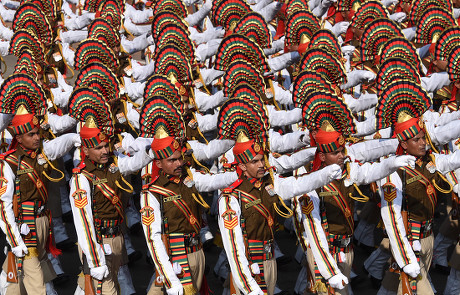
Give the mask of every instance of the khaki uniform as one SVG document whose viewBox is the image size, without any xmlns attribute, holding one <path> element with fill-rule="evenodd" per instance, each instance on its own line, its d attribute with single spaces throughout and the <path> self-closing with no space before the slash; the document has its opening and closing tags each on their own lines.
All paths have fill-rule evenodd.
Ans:
<svg viewBox="0 0 460 295">
<path fill-rule="evenodd" d="M 47 251 L 46 247 L 50 233 L 50 218 L 49 211 L 45 208 L 48 198 L 48 194 L 46 188 L 49 181 L 44 175 L 45 173 L 49 176 L 53 170 L 40 150 L 27 152 L 21 146 L 16 149 L 1 155 L 2 160 L 8 164 L 14 174 L 14 178 L 19 181 L 19 192 L 15 193 L 19 195 L 18 204 L 19 215 L 18 224 L 27 224 L 30 230 L 29 234 L 25 236 L 21 235 L 24 242 L 28 248 L 29 253 L 23 258 L 23 270 L 24 278 L 19 277 L 19 284 L 9 284 L 6 294 L 46 294 L 45 283 L 55 278 L 56 275 L 47 257 Z M 7 185 L 15 185 L 14 180 L 9 180 Z M 8 240 L 15 240 L 17 239 L 9 234 Z M 19 158 L 21 163 L 21 167 L 18 167 Z M 4 270 L 8 266 L 4 262 Z M 5 174 L 1 177 L 9 178 Z"/>
<path fill-rule="evenodd" d="M 117 277 L 119 267 L 127 262 L 127 256 L 121 226 L 124 217 L 123 191 L 120 187 L 124 182 L 118 168 L 111 162 L 105 165 L 96 164 L 87 159 L 74 170 L 74 175 L 71 181 L 71 201 L 74 217 L 87 219 L 85 223 L 75 222 L 80 250 L 85 255 L 81 257 L 84 269 L 101 266 L 104 261 L 109 270 L 109 275 L 102 280 L 102 294 L 119 294 L 119 289 Z M 78 284 L 84 291 L 84 276 L 79 276 Z M 93 283 L 96 291 L 98 281 L 93 278 Z M 98 251 L 89 250 L 94 248 Z M 91 212 L 90 216 L 87 211 Z"/>
<path fill-rule="evenodd" d="M 432 222 L 434 213 L 437 203 L 437 193 L 434 184 L 447 191 L 449 186 L 436 170 L 436 167 L 429 155 L 426 156 L 417 160 L 415 170 L 406 168 L 405 176 L 403 174 L 403 169 L 399 169 L 397 173 L 401 181 L 401 191 L 405 191 L 406 205 L 407 203 L 409 233 L 407 235 L 413 250 L 418 243 L 421 248 L 419 252 L 421 273 L 421 279 L 417 281 L 417 292 L 420 294 L 434 294 L 428 279 L 427 274 L 431 264 L 433 253 L 433 247 Z M 393 243 L 390 246 L 402 248 L 400 250 L 392 249 L 392 253 L 405 253 L 400 259 L 407 262 L 402 262 L 404 265 L 416 262 L 410 255 L 403 250 L 407 246 L 403 244 Z M 399 225 L 389 222 L 385 213 L 388 210 L 382 209 L 382 217 L 384 218 L 386 229 L 391 241 L 392 237 L 395 236 L 395 229 L 399 232 Z M 385 199 L 382 207 L 387 204 L 392 205 L 391 192 L 384 193 Z M 401 285 L 398 289 L 398 294 L 401 294 Z M 385 206 L 385 208 L 390 208 L 391 212 L 391 206 Z M 399 197 L 399 192 L 394 195 Z M 402 183 L 405 177 L 406 182 Z M 397 258 L 396 261 L 400 264 Z"/>
<path fill-rule="evenodd" d="M 188 176 L 182 177 L 169 176 L 162 172 L 150 183 L 144 187 L 144 191 L 141 196 L 142 220 L 147 243 L 155 262 L 157 279 L 162 276 L 163 281 L 152 285 L 147 294 L 163 294 L 163 288 L 174 288 L 180 282 L 184 289 L 184 294 L 196 294 L 200 290 L 204 278 L 205 258 L 201 245 L 199 234 L 201 227 L 201 209 L 194 197 L 199 198 L 199 193 L 196 189 L 192 178 Z M 171 271 L 170 265 L 178 260 L 179 255 L 183 250 L 187 255 L 186 262 L 178 262 L 182 271 L 179 275 Z M 153 239 L 155 233 L 166 235 L 162 241 Z M 166 251 L 159 250 L 159 243 L 165 244 Z M 176 246 L 176 240 L 180 246 Z M 153 209 L 153 216 L 150 210 Z M 180 208 L 185 208 L 185 212 Z"/>
<path fill-rule="evenodd" d="M 330 253 L 335 260 L 338 267 L 344 276 L 349 278 L 354 257 L 352 246 L 352 240 L 354 228 L 353 211 L 354 213 L 354 200 L 350 197 L 354 192 L 354 186 L 346 187 L 343 179 L 336 180 L 316 191 L 322 203 L 320 207 L 321 216 L 326 216 L 322 218 L 322 224 L 325 231 Z M 315 274 L 316 265 L 311 248 L 307 248 L 307 258 L 311 273 Z M 326 287 L 321 281 L 322 277 L 318 277 L 316 280 L 317 294 L 328 294 Z M 335 294 L 349 294 L 347 286 L 341 290 L 335 289 Z"/>
<path fill-rule="evenodd" d="M 276 260 L 274 257 L 273 247 L 274 237 L 274 228 L 276 215 L 275 204 L 279 205 L 279 198 L 274 192 L 270 175 L 267 175 L 259 180 L 254 179 L 250 180 L 243 176 L 229 188 L 224 190 L 222 198 L 227 198 L 227 210 L 223 215 L 235 211 L 230 208 L 230 196 L 239 201 L 241 213 L 240 221 L 243 234 L 242 241 L 236 236 L 232 234 L 234 240 L 230 244 L 234 245 L 233 249 L 226 249 L 226 251 L 239 252 L 235 245 L 242 242 L 246 251 L 245 255 L 250 265 L 257 264 L 260 271 L 260 273 L 232 273 L 234 286 L 238 286 L 236 281 L 243 282 L 244 288 L 250 288 L 249 276 L 254 277 L 256 281 L 264 292 L 268 294 L 274 294 L 277 277 Z M 228 225 L 225 216 L 224 219 L 225 228 L 233 230 L 232 224 Z M 239 288 L 235 287 L 237 294 L 241 294 Z M 241 261 L 232 261 L 231 263 L 241 264 Z M 248 293 L 253 290 L 244 290 Z M 220 218 L 223 216 L 221 211 Z"/>
</svg>

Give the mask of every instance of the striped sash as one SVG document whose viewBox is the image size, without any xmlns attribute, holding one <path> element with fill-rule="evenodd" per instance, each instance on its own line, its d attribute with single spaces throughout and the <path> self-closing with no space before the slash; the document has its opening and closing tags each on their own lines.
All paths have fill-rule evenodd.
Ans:
<svg viewBox="0 0 460 295">
<path fill-rule="evenodd" d="M 84 175 L 95 187 L 99 189 L 99 190 L 113 205 L 122 219 L 124 215 L 123 210 L 123 208 L 120 199 L 117 194 L 116 191 L 111 188 L 107 183 L 103 181 L 95 175 L 84 170 L 81 170 L 82 175 Z"/>
<path fill-rule="evenodd" d="M 409 167 L 404 167 L 403 169 L 405 170 L 407 174 L 410 178 L 406 180 L 406 184 L 407 184 L 411 183 L 411 179 L 414 179 L 414 181 L 417 181 L 425 186 L 427 195 L 432 207 L 431 213 L 434 214 L 434 212 L 437 202 L 437 198 L 436 191 L 434 187 L 431 183 L 429 179 L 427 178 L 421 173 L 415 169 L 413 169 Z"/>
<path fill-rule="evenodd" d="M 266 220 L 268 225 L 269 225 L 272 236 L 273 237 L 274 237 L 273 230 L 274 221 L 271 215 L 269 210 L 264 206 L 260 199 L 257 198 L 247 193 L 237 189 L 235 190 L 238 194 L 240 198 L 241 196 L 241 200 L 245 205 L 245 207 L 254 207 Z"/>
<path fill-rule="evenodd" d="M 331 183 L 325 186 L 324 185 L 325 190 L 329 192 L 336 192 L 339 194 L 330 194 L 333 199 L 337 204 L 343 213 L 352 231 L 354 228 L 354 224 L 353 213 L 350 208 L 348 203 L 342 193 L 337 187 L 335 184 Z"/>
<path fill-rule="evenodd" d="M 171 200 L 176 207 L 182 212 L 194 229 L 196 233 L 199 233 L 201 228 L 197 218 L 194 215 L 191 209 L 186 202 L 179 198 L 176 198 L 178 195 L 174 192 L 165 188 L 159 186 L 153 185 L 151 185 L 148 189 L 150 192 L 159 194 L 162 196 L 171 197 Z"/>
<path fill-rule="evenodd" d="M 173 233 L 169 235 L 169 239 L 171 254 L 171 261 L 173 264 L 176 262 L 181 266 L 184 274 L 181 278 L 179 278 L 184 288 L 184 294 L 195 294 L 196 292 L 195 288 L 194 288 L 191 275 L 190 266 L 188 261 L 186 248 L 185 243 L 184 234 L 180 233 Z"/>
<path fill-rule="evenodd" d="M 259 276 L 261 281 L 257 281 L 258 284 L 261 289 L 264 293 L 265 294 L 267 294 L 267 285 L 264 276 L 264 267 L 263 263 L 265 259 L 264 250 L 264 241 L 252 240 L 248 240 L 249 255 L 251 256 L 251 263 L 257 263 L 260 271 Z"/>
<path fill-rule="evenodd" d="M 27 247 L 37 247 L 37 236 L 36 229 L 35 216 L 36 218 L 35 211 L 35 202 L 33 201 L 28 201 L 21 204 L 22 208 L 22 219 L 23 223 L 27 225 L 29 227 L 30 231 L 25 237 L 24 235 L 24 242 Z"/>
</svg>

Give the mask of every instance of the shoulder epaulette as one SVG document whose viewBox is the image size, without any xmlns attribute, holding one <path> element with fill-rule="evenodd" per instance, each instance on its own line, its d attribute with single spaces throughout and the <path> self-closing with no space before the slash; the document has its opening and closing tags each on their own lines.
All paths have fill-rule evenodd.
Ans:
<svg viewBox="0 0 460 295">
<path fill-rule="evenodd" d="M 0 155 L 0 160 L 4 160 L 7 156 L 15 152 L 17 149 L 14 149 L 10 150 Z"/>
<path fill-rule="evenodd" d="M 229 194 L 232 193 L 234 189 L 238 187 L 243 181 L 242 179 L 237 179 L 239 180 L 236 180 L 233 184 L 226 188 L 221 191 L 225 194 Z"/>
<path fill-rule="evenodd" d="M 81 170 L 85 168 L 86 166 L 82 161 L 77 167 L 72 170 L 73 175 L 74 174 L 77 174 L 81 172 Z"/>
<path fill-rule="evenodd" d="M 159 178 L 159 175 L 158 175 L 154 177 L 149 183 L 145 184 L 142 186 L 142 190 L 144 191 L 148 190 L 151 185 Z"/>
</svg>

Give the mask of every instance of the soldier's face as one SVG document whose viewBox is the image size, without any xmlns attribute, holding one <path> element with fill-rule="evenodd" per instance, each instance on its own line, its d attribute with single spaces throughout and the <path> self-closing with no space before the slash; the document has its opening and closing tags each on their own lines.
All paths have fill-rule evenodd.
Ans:
<svg viewBox="0 0 460 295">
<path fill-rule="evenodd" d="M 321 161 L 323 162 L 325 166 L 330 166 L 328 165 L 336 164 L 340 166 L 343 170 L 344 164 L 345 154 L 345 150 L 343 146 L 333 152 L 325 153 L 320 152 L 319 156 Z"/>
<path fill-rule="evenodd" d="M 104 164 L 108 162 L 109 156 L 109 146 L 107 142 L 103 142 L 97 146 L 92 148 L 82 147 L 84 153 L 86 157 L 90 159 L 92 161 L 99 164 Z"/>
<path fill-rule="evenodd" d="M 18 143 L 23 147 L 30 150 L 35 150 L 39 148 L 40 144 L 40 136 L 39 129 L 40 128 L 36 127 L 27 133 L 19 135 L 16 136 Z"/>
<path fill-rule="evenodd" d="M 166 173 L 166 174 L 174 176 L 181 176 L 182 174 L 183 169 L 184 161 L 181 151 L 177 150 L 168 158 L 159 160 L 156 160 L 156 165 Z"/>
<path fill-rule="evenodd" d="M 265 173 L 266 169 L 265 164 L 263 157 L 263 155 L 259 154 L 252 159 L 252 160 L 245 164 L 239 163 L 239 167 L 243 172 L 246 177 L 255 178 L 259 179 L 263 177 Z"/>
<path fill-rule="evenodd" d="M 426 132 L 422 131 L 414 137 L 405 141 L 400 142 L 402 148 L 407 152 L 407 154 L 417 157 L 425 156 L 426 152 L 426 146 L 427 142 L 426 141 L 425 133 Z"/>
</svg>

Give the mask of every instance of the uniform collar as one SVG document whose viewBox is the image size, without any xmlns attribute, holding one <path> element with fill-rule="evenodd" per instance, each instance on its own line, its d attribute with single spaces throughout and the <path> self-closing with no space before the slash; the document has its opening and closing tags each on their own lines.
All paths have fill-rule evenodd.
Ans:
<svg viewBox="0 0 460 295">
<path fill-rule="evenodd" d="M 20 145 L 18 145 L 17 150 L 19 154 L 25 156 L 29 158 L 35 159 L 38 153 L 39 153 L 39 149 L 35 150 L 30 150 L 25 148 Z"/>
<path fill-rule="evenodd" d="M 86 169 L 85 169 L 86 171 L 91 172 L 96 170 L 101 171 L 106 170 L 107 167 L 109 167 L 110 161 L 105 164 L 99 164 L 94 162 L 87 158 L 85 160 L 85 165 Z"/>
</svg>

